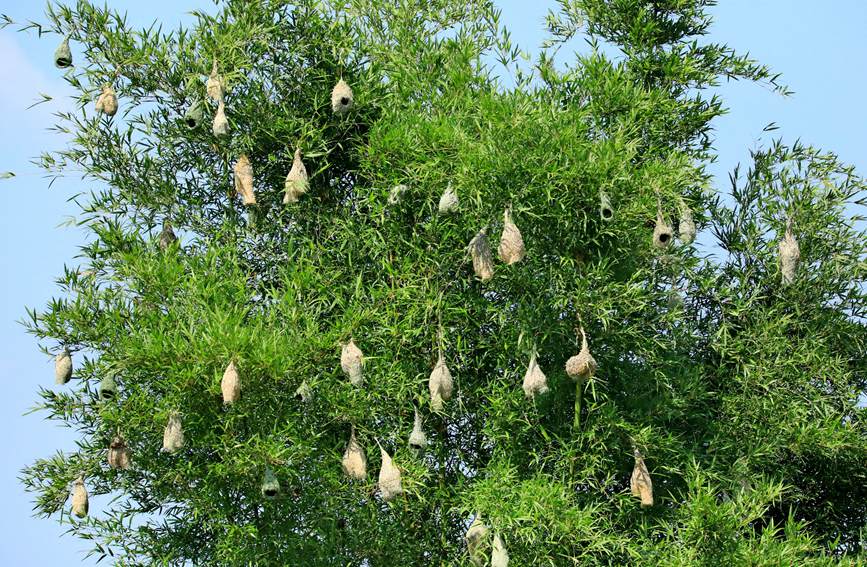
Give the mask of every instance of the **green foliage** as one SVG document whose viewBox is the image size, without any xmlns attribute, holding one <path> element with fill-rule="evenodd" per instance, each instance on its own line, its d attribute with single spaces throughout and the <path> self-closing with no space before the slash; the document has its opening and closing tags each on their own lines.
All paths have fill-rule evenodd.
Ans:
<svg viewBox="0 0 867 567">
<path fill-rule="evenodd" d="M 783 88 L 768 69 L 722 45 L 698 44 L 709 27 L 708 1 L 562 0 L 560 12 L 549 17 L 550 41 L 531 70 L 526 69 L 488 0 L 229 1 L 187 30 L 129 29 L 123 17 L 82 0 L 74 7 L 50 5 L 46 28 L 70 38 L 76 64 L 64 76 L 79 93 L 79 110 L 60 116 L 59 130 L 71 133 L 69 148 L 40 160 L 53 175 L 82 168 L 93 190 L 76 198 L 93 239 L 81 251 L 82 271 L 68 268 L 58 282 L 64 294 L 26 322 L 49 354 L 68 346 L 76 363 L 71 387 L 40 391 L 39 410 L 79 432 L 79 450 L 38 461 L 22 473 L 40 514 L 58 518 L 119 564 L 298 565 L 460 565 L 469 563 L 463 535 L 476 513 L 503 538 L 514 565 L 828 565 L 863 561 L 866 490 L 867 424 L 857 398 L 865 392 L 864 266 L 863 181 L 831 156 L 799 145 L 758 152 L 745 180 L 734 174 L 730 200 L 708 192 L 712 120 L 725 109 L 704 91 L 722 78 L 745 78 Z M 474 279 L 466 244 L 484 227 L 495 248 L 507 206 L 523 235 L 528 256 L 510 267 L 498 262 L 489 282 Z M 651 247 L 657 213 L 676 226 L 681 198 L 717 239 L 721 254 L 704 258 L 691 246 Z M 209 125 L 217 104 L 206 98 L 204 82 L 215 59 L 225 83 L 230 135 L 214 138 Z M 790 216 L 802 249 L 796 284 L 781 286 L 776 245 Z M 441 351 L 454 377 L 455 393 L 439 414 L 431 411 L 426 381 Z M 375 494 L 380 444 L 395 459 L 405 494 L 386 504 Z M 628 490 L 635 448 L 643 454 L 653 480 L 656 505 L 643 510 Z M 579 326 L 585 329 L 599 372 L 575 386 L 563 366 L 580 348 Z M 253 163 L 257 206 L 245 207 L 234 197 L 232 166 L 242 153 Z M 368 457 L 368 481 L 349 481 L 340 462 L 352 426 Z M 283 182 L 300 147 L 311 184 L 298 203 L 283 205 Z M 364 353 L 364 387 L 354 388 L 340 368 L 340 345 L 352 338 Z M 91 517 L 75 521 L 64 506 L 70 483 L 82 473 L 92 498 Z M 593 49 L 559 70 L 553 63 L 557 48 L 584 29 Z M 551 390 L 528 402 L 520 386 L 533 351 Z M 161 433 L 174 411 L 182 415 L 185 446 L 175 453 L 160 452 Z M 241 399 L 224 407 L 219 382 L 230 360 L 239 367 Z M 131 451 L 131 469 L 109 469 L 104 455 L 118 431 Z M 332 113 L 330 91 L 341 77 L 354 89 L 354 107 L 343 116 Z M 113 118 L 93 113 L 93 100 L 106 82 L 116 89 L 121 110 Z M 429 445 L 420 452 L 407 444 L 419 407 Z M 461 202 L 454 215 L 437 214 L 438 197 L 451 185 Z M 158 245 L 164 219 L 178 231 L 179 242 Z M 118 394 L 100 401 L 99 383 L 112 379 Z M 598 214 L 603 191 L 615 212 L 606 222 Z M 501 87 L 495 65 L 514 79 L 514 87 Z M 598 46 L 603 40 L 621 51 L 613 61 Z M 391 187 L 406 185 L 398 203 L 388 203 Z M 204 119 L 188 120 L 192 105 L 200 105 Z M 302 383 L 311 389 L 308 401 L 295 395 Z"/>
</svg>

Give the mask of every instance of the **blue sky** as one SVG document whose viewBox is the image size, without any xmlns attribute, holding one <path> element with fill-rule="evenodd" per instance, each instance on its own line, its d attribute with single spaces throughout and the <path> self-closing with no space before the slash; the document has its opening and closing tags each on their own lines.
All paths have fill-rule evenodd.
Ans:
<svg viewBox="0 0 867 567">
<path fill-rule="evenodd" d="M 71 265 L 84 236 L 75 229 L 58 227 L 64 219 L 77 213 L 67 200 L 82 187 L 74 177 L 55 183 L 51 188 L 28 161 L 44 150 L 62 147 L 63 140 L 45 130 L 52 124 L 51 112 L 70 107 L 64 96 L 69 94 L 51 60 L 57 37 L 37 39 L 35 34 L 20 34 L 8 29 L 0 32 L 0 171 L 15 171 L 20 176 L 0 182 L 0 216 L 2 277 L 0 285 L 0 371 L 4 380 L 4 394 L 0 399 L 0 426 L 6 434 L 7 445 L 0 454 L 0 493 L 5 498 L 0 530 L 6 537 L 0 548 L 0 564 L 21 567 L 80 563 L 85 546 L 71 537 L 60 537 L 66 529 L 51 521 L 32 519 L 29 499 L 16 480 L 21 467 L 58 449 L 74 447 L 71 432 L 46 423 L 37 415 L 23 415 L 35 401 L 38 386 L 53 387 L 53 365 L 16 321 L 25 314 L 24 307 L 42 307 L 57 291 L 54 281 L 66 264 Z M 867 173 L 867 107 L 862 100 L 867 88 L 867 44 L 862 39 L 867 19 L 867 4 L 861 0 L 818 2 L 814 0 L 723 0 L 713 11 L 716 20 L 710 40 L 726 43 L 773 67 L 796 94 L 785 99 L 763 87 L 744 83 L 728 83 L 717 89 L 732 111 L 715 123 L 717 149 L 721 159 L 711 170 L 717 177 L 716 189 L 727 191 L 727 173 L 739 162 L 747 162 L 749 150 L 774 137 L 803 141 L 835 152 L 845 161 L 855 164 L 862 174 Z M 526 49 L 533 50 L 542 40 L 544 13 L 556 3 L 552 0 L 498 0 L 505 24 L 512 30 L 514 40 Z M 185 13 L 192 9 L 214 10 L 211 0 L 151 1 L 113 0 L 110 5 L 128 13 L 131 22 L 144 25 L 159 17 L 166 27 L 190 19 Z M 0 11 L 16 20 L 41 19 L 41 3 L 0 0 Z M 54 96 L 56 101 L 25 111 L 41 91 Z M 762 136 L 763 126 L 776 121 L 781 130 Z M 99 510 L 100 497 L 92 500 L 92 510 Z M 580 41 L 574 48 L 585 49 Z"/>
</svg>

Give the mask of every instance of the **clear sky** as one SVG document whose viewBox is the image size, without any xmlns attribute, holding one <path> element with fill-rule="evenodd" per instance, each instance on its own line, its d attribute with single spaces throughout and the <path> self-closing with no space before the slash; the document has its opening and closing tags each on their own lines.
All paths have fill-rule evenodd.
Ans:
<svg viewBox="0 0 867 567">
<path fill-rule="evenodd" d="M 30 500 L 17 481 L 20 468 L 59 449 L 74 448 L 72 433 L 43 421 L 39 415 L 22 415 L 35 403 L 38 386 L 53 388 L 53 365 L 17 322 L 25 315 L 25 306 L 41 308 L 58 291 L 53 280 L 62 272 L 64 263 L 73 266 L 83 234 L 58 225 L 77 211 L 67 200 L 84 187 L 75 177 L 55 183 L 51 188 L 28 161 L 44 150 L 60 148 L 63 140 L 45 130 L 52 124 L 51 113 L 70 106 L 63 98 L 68 92 L 51 60 L 57 36 L 38 39 L 35 34 L 21 34 L 9 28 L 0 32 L 0 170 L 20 173 L 12 180 L 0 180 L 0 267 L 0 374 L 3 380 L 3 394 L 0 398 L 0 425 L 7 443 L 0 453 L 0 492 L 4 505 L 0 520 L 0 564 L 22 567 L 81 563 L 85 546 L 70 536 L 61 537 L 65 529 L 54 522 L 32 518 Z M 787 99 L 753 84 L 727 84 L 718 89 L 732 111 L 715 123 L 720 161 L 711 169 L 717 177 L 716 189 L 727 191 L 727 173 L 739 162 L 746 163 L 750 149 L 779 135 L 791 143 L 796 139 L 836 152 L 843 160 L 855 164 L 862 175 L 867 173 L 867 108 L 862 97 L 867 90 L 867 43 L 862 39 L 867 22 L 867 3 L 862 0 L 724 0 L 713 11 L 716 20 L 711 38 L 746 52 L 784 75 L 782 80 L 796 93 Z M 555 4 L 554 0 L 496 0 L 515 39 L 523 48 L 532 50 L 542 41 L 544 13 Z M 192 9 L 214 10 L 211 0 L 113 0 L 108 4 L 128 14 L 131 22 L 144 25 L 159 17 L 165 28 L 190 19 L 185 13 Z M 41 3 L 0 0 L 0 11 L 18 21 L 41 18 Z M 54 96 L 54 102 L 25 110 L 42 92 Z M 764 125 L 776 121 L 781 130 L 761 136 Z M 104 500 L 98 497 L 91 500 L 91 509 L 97 513 Z M 574 48 L 582 50 L 586 47 L 579 41 Z"/>
</svg>

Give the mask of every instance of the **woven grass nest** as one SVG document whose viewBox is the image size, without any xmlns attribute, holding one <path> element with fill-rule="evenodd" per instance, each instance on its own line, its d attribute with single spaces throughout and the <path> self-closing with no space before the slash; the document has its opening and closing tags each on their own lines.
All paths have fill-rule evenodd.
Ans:
<svg viewBox="0 0 867 567">
<path fill-rule="evenodd" d="M 580 331 L 582 338 L 582 346 L 580 352 L 567 360 L 565 368 L 567 373 L 573 380 L 577 382 L 591 378 L 599 367 L 590 352 L 586 334 L 582 327 Z"/>
<path fill-rule="evenodd" d="M 441 352 L 440 352 L 438 360 L 431 373 L 429 379 L 429 390 L 431 398 L 431 407 L 434 412 L 441 412 L 444 406 L 444 402 L 451 399 L 453 391 L 453 379 L 450 371 Z"/>
<path fill-rule="evenodd" d="M 233 359 L 229 364 L 225 370 L 221 382 L 221 388 L 224 405 L 230 405 L 236 402 L 239 398 L 241 390 L 241 381 L 239 371 Z"/>
<path fill-rule="evenodd" d="M 54 52 L 54 63 L 56 67 L 61 69 L 71 67 L 73 60 L 73 58 L 69 44 L 69 37 L 67 34 L 63 39 Z"/>
<path fill-rule="evenodd" d="M 332 111 L 338 115 L 343 115 L 353 108 L 354 104 L 354 97 L 351 87 L 341 78 L 332 89 L 331 98 Z"/>
<path fill-rule="evenodd" d="M 302 160 L 301 148 L 296 148 L 293 159 L 293 163 L 286 177 L 284 184 L 284 193 L 283 204 L 295 203 L 309 190 L 309 182 L 307 170 Z"/>
<path fill-rule="evenodd" d="M 351 430 L 350 438 L 348 442 L 342 458 L 342 467 L 344 472 L 350 479 L 361 481 L 365 480 L 367 476 L 367 460 L 365 452 L 363 448 L 357 440 L 354 425 Z"/>
<path fill-rule="evenodd" d="M 547 379 L 537 362 L 537 356 L 535 350 L 531 356 L 523 381 L 522 388 L 528 400 L 532 400 L 538 395 L 542 395 L 548 392 L 549 388 L 547 384 Z"/>
<path fill-rule="evenodd" d="M 62 385 L 68 383 L 72 377 L 73 365 L 70 352 L 65 348 L 55 356 L 55 384 Z"/>
<path fill-rule="evenodd" d="M 110 84 L 105 84 L 102 88 L 102 92 L 98 97 L 95 104 L 95 110 L 109 116 L 114 116 L 118 109 L 118 100 L 115 92 L 113 88 Z"/>
<path fill-rule="evenodd" d="M 363 387 L 363 376 L 362 372 L 363 362 L 363 354 L 352 338 L 349 343 L 342 345 L 341 356 L 341 367 L 343 371 L 349 378 L 351 384 L 356 387 Z"/>
<path fill-rule="evenodd" d="M 800 258 L 800 250 L 798 242 L 794 236 L 792 228 L 792 220 L 788 219 L 784 236 L 779 243 L 779 253 L 783 285 L 789 285 L 794 282 Z"/>
<path fill-rule="evenodd" d="M 630 487 L 632 495 L 640 498 L 642 507 L 644 508 L 652 506 L 654 502 L 653 495 L 653 488 L 650 474 L 646 466 L 643 457 L 637 449 L 634 452 L 635 462 L 633 472 L 630 481 Z"/>
</svg>

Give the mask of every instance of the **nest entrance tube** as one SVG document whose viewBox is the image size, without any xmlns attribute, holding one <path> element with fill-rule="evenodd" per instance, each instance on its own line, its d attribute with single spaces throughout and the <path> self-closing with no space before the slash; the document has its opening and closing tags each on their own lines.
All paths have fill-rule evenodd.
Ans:
<svg viewBox="0 0 867 567">
<path fill-rule="evenodd" d="M 342 459 L 342 467 L 344 472 L 350 479 L 357 480 L 365 480 L 367 475 L 367 461 L 363 447 L 357 442 L 354 425 L 351 430 L 351 434 Z"/>
<path fill-rule="evenodd" d="M 652 482 L 649 472 L 639 451 L 636 448 L 634 451 L 635 463 L 632 475 L 630 481 L 630 489 L 632 495 L 640 498 L 642 508 L 651 507 L 654 503 Z"/>
<path fill-rule="evenodd" d="M 56 355 L 55 360 L 55 384 L 62 385 L 68 383 L 72 376 L 73 365 L 70 353 L 68 349 L 64 348 L 61 352 Z"/>
<path fill-rule="evenodd" d="M 262 496 L 268 499 L 274 499 L 280 494 L 281 488 L 278 480 L 270 466 L 266 466 L 265 472 L 263 478 L 260 489 Z"/>
<path fill-rule="evenodd" d="M 614 215 L 614 211 L 609 197 L 606 192 L 602 191 L 599 196 L 599 203 L 600 217 L 603 221 L 607 221 L 612 220 Z"/>
<path fill-rule="evenodd" d="M 283 204 L 297 203 L 299 198 L 307 192 L 309 188 L 309 182 L 307 170 L 302 160 L 302 153 L 300 148 L 296 148 L 293 159 L 293 163 L 284 183 L 284 193 Z"/>
<path fill-rule="evenodd" d="M 71 67 L 73 59 L 69 44 L 69 36 L 66 35 L 56 49 L 54 55 L 54 63 L 56 67 L 61 69 Z"/>
</svg>

